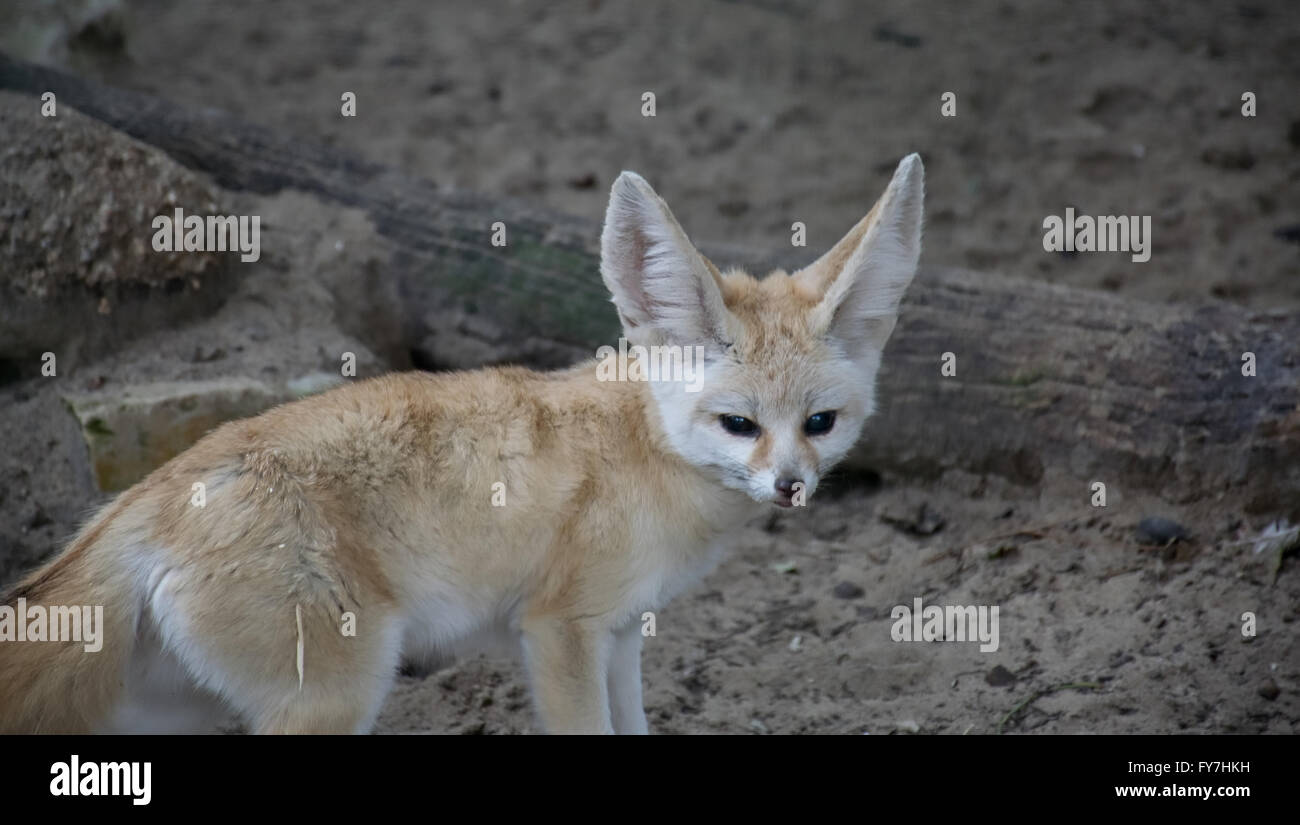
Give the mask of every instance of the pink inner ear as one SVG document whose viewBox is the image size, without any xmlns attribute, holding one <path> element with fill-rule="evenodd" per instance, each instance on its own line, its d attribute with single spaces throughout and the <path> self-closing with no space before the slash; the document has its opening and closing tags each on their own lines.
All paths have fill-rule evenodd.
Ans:
<svg viewBox="0 0 1300 825">
<path fill-rule="evenodd" d="M 632 227 L 625 237 L 624 245 L 632 265 L 627 277 L 632 283 L 624 283 L 623 286 L 638 312 L 647 317 L 652 317 L 651 309 L 652 301 L 644 286 L 646 259 L 649 243 L 644 233 L 637 227 Z M 634 320 L 630 326 L 637 326 L 638 322 Z"/>
</svg>

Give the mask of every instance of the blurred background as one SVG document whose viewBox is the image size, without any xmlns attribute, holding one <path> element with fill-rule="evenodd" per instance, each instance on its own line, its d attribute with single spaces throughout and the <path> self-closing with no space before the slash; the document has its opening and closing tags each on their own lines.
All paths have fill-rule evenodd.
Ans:
<svg viewBox="0 0 1300 825">
<path fill-rule="evenodd" d="M 811 250 L 831 244 L 874 202 L 899 157 L 916 150 L 928 170 L 926 261 L 1099 289 L 1152 301 L 1231 301 L 1259 308 L 1300 307 L 1300 5 L 1287 0 L 1230 2 L 875 2 L 780 0 L 638 3 L 603 0 L 452 2 L 186 2 L 106 0 L 4 1 L 0 49 L 197 107 L 216 107 L 284 133 L 334 143 L 447 188 L 517 196 L 578 215 L 598 218 L 613 177 L 624 167 L 639 171 L 666 197 L 693 238 L 774 248 L 788 244 L 791 222 L 804 221 Z M 1043 254 L 1041 219 L 1070 205 L 1083 215 L 1152 215 L 1155 248 L 1151 261 L 1137 265 L 1121 255 Z M 357 117 L 338 116 L 343 91 L 357 94 Z M 955 93 L 956 117 L 941 117 L 941 94 Z M 641 95 L 656 94 L 656 118 L 641 115 Z M 1254 92 L 1258 115 L 1243 118 L 1241 96 Z"/>
</svg>

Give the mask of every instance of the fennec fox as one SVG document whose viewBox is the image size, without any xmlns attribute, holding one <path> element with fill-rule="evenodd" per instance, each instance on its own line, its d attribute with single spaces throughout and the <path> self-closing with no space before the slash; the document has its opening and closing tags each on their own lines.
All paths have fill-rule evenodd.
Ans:
<svg viewBox="0 0 1300 825">
<path fill-rule="evenodd" d="M 18 584 L 2 601 L 11 623 L 18 605 L 103 605 L 101 650 L 70 642 L 0 641 L 0 730 L 13 732 L 205 730 L 198 708 L 237 713 L 256 733 L 365 732 L 371 728 L 403 658 L 429 660 L 503 638 L 523 657 L 542 727 L 549 732 L 646 733 L 640 670 L 640 619 L 713 567 L 727 532 L 768 507 L 799 504 L 852 446 L 873 409 L 876 372 L 919 257 L 923 203 L 923 163 L 913 154 L 902 161 L 881 200 L 836 246 L 802 271 L 756 279 L 740 271 L 723 273 L 696 251 L 664 203 L 643 179 L 625 171 L 612 187 L 601 243 L 601 270 L 631 348 L 681 346 L 704 355 L 698 380 L 609 380 L 598 359 L 552 374 L 505 367 L 450 374 L 395 374 L 352 384 L 224 425 L 105 506 L 61 554 Z M 205 507 L 190 500 L 194 482 L 206 484 Z"/>
</svg>

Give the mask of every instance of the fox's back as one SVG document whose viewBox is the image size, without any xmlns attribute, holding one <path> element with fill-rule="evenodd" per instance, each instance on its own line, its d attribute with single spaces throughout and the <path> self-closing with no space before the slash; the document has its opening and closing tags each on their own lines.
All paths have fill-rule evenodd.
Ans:
<svg viewBox="0 0 1300 825">
<path fill-rule="evenodd" d="M 707 532 L 685 516 L 697 508 L 699 498 L 674 461 L 661 453 L 648 420 L 641 386 L 598 382 L 590 364 L 553 374 L 506 368 L 448 374 L 403 373 L 357 382 L 219 428 L 145 481 L 146 495 L 156 509 L 154 540 L 186 562 L 227 569 L 235 562 L 267 576 L 317 556 L 337 571 L 382 570 L 394 594 L 430 576 L 478 585 L 485 594 L 521 587 L 543 575 L 558 582 L 599 561 L 600 547 L 625 546 L 636 532 L 649 542 L 666 523 L 672 530 Z M 205 506 L 195 507 L 191 491 L 195 482 L 205 485 Z"/>
</svg>

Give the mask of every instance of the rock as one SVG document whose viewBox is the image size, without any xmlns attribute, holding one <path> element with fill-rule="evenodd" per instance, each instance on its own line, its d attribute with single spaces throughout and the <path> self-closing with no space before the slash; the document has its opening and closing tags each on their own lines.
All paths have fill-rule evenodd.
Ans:
<svg viewBox="0 0 1300 825">
<path fill-rule="evenodd" d="M 776 511 L 770 513 L 763 525 L 763 531 L 770 533 L 782 533 L 785 529 L 785 525 L 780 516 Z"/>
<path fill-rule="evenodd" d="M 1229 171 L 1245 171 L 1253 168 L 1256 162 L 1255 155 L 1249 149 L 1242 147 L 1231 148 L 1215 147 L 1209 147 L 1202 152 L 1201 159 L 1205 164 Z"/>
<path fill-rule="evenodd" d="M 997 665 L 988 672 L 985 676 L 986 683 L 995 687 L 1002 687 L 1012 685 L 1017 681 L 1017 677 L 1007 669 L 1001 665 Z"/>
<path fill-rule="evenodd" d="M 1019 552 L 1019 546 L 1013 543 L 1005 542 L 1000 542 L 992 549 L 987 551 L 986 556 L 988 560 L 996 560 L 1016 556 Z"/>
<path fill-rule="evenodd" d="M 124 0 L 83 1 L 54 4 L 29 4 L 0 30 L 0 51 L 35 62 L 64 67 L 73 67 L 75 56 L 93 52 L 102 58 L 110 54 L 124 54 L 126 45 L 126 14 Z"/>
<path fill-rule="evenodd" d="M 834 596 L 841 599 L 856 599 L 861 597 L 865 594 L 863 588 L 851 582 L 844 581 L 837 584 L 832 591 Z"/>
<path fill-rule="evenodd" d="M 227 356 L 223 347 L 201 344 L 195 346 L 193 353 L 190 358 L 191 362 L 196 363 L 205 363 L 219 360 Z"/>
<path fill-rule="evenodd" d="M 1173 542 L 1189 538 L 1189 534 L 1183 526 L 1169 519 L 1149 516 L 1141 520 L 1136 529 L 1136 538 L 1140 544 L 1149 545 L 1167 545 Z"/>
<path fill-rule="evenodd" d="M 919 48 L 923 43 L 923 39 L 918 35 L 902 32 L 887 24 L 877 26 L 873 34 L 877 41 L 893 43 L 911 49 Z"/>
<path fill-rule="evenodd" d="M 38 505 L 23 525 L 25 529 L 30 530 L 38 529 L 52 523 L 52 520 L 43 508 Z"/>
<path fill-rule="evenodd" d="M 1264 681 L 1257 690 L 1258 695 L 1269 701 L 1275 701 L 1280 694 L 1280 690 L 1274 680 L 1270 678 Z"/>
<path fill-rule="evenodd" d="M 750 208 L 750 204 L 746 201 L 742 199 L 731 199 L 719 203 L 717 207 L 718 212 L 723 215 L 730 218 L 738 217 L 748 212 Z"/>
<path fill-rule="evenodd" d="M 566 181 L 571 188 L 581 190 L 589 190 L 595 188 L 597 184 L 597 178 L 594 173 L 589 172 L 572 178 Z"/>
<path fill-rule="evenodd" d="M 920 536 L 929 536 L 935 534 L 945 526 L 946 520 L 924 502 L 917 509 L 915 514 L 899 514 L 887 512 L 880 514 L 881 521 L 909 534 Z"/>
<path fill-rule="evenodd" d="M 842 540 L 849 533 L 849 526 L 846 522 L 826 519 L 816 519 L 810 526 L 813 535 L 820 540 L 830 542 Z"/>
<path fill-rule="evenodd" d="M 80 396 L 65 396 L 64 400 L 79 421 L 89 450 L 92 472 L 98 489 L 107 492 L 123 490 L 186 449 L 208 432 L 224 422 L 257 414 L 292 397 L 288 390 L 246 378 L 223 378 L 209 381 L 179 381 L 134 385 L 112 385 L 112 391 Z"/>
<path fill-rule="evenodd" d="M 5 360 L 17 361 L 25 374 L 36 374 L 41 353 L 54 352 L 61 365 L 82 356 L 97 357 L 144 333 L 210 314 L 220 305 L 237 272 L 228 255 L 217 252 L 157 253 L 152 247 L 152 219 L 180 207 L 188 214 L 225 214 L 208 184 L 163 153 L 59 103 L 58 117 L 31 117 L 32 98 L 0 91 L 0 232 L 0 248 L 5 249 L 5 266 L 0 269 L 0 350 Z"/>
<path fill-rule="evenodd" d="M 1282 240 L 1293 243 L 1300 243 L 1300 224 L 1291 224 L 1279 227 L 1273 230 L 1273 235 Z"/>
</svg>

